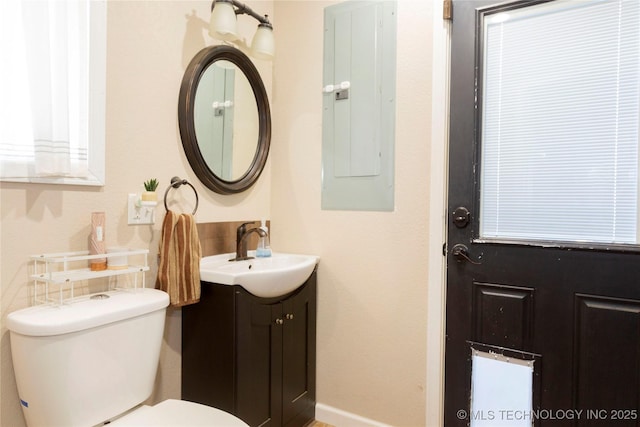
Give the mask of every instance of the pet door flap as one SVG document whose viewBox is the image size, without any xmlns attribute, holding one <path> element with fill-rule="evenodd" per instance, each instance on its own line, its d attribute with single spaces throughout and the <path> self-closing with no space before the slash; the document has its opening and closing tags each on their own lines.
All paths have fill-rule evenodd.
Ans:
<svg viewBox="0 0 640 427">
<path fill-rule="evenodd" d="M 499 425 L 503 427 L 531 427 L 533 411 L 533 376 L 534 362 L 530 360 L 523 360 L 491 352 L 485 352 L 472 349 L 471 397 L 469 418 L 471 427 L 494 426 Z"/>
</svg>

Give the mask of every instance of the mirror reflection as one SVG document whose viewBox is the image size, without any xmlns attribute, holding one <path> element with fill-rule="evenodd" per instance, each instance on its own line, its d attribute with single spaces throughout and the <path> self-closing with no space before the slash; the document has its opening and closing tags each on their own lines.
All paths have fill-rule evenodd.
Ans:
<svg viewBox="0 0 640 427">
<path fill-rule="evenodd" d="M 196 89 L 194 104 L 194 123 L 196 140 L 204 161 L 210 170 L 223 180 L 232 181 L 239 179 L 250 167 L 256 152 L 259 138 L 259 116 L 254 94 L 250 83 L 242 71 L 232 62 L 225 60 L 218 60 L 211 63 L 204 71 Z"/>
</svg>

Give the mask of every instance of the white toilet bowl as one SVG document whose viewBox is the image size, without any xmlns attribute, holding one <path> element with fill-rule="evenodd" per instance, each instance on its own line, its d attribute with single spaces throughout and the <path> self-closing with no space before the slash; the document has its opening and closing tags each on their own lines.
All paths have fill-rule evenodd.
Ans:
<svg viewBox="0 0 640 427">
<path fill-rule="evenodd" d="M 126 427 L 190 427 L 201 426 L 240 427 L 248 427 L 248 425 L 236 417 L 228 413 L 215 408 L 191 402 L 178 400 L 169 399 L 153 406 L 143 406 L 124 416 L 110 423 L 109 426 Z"/>
</svg>

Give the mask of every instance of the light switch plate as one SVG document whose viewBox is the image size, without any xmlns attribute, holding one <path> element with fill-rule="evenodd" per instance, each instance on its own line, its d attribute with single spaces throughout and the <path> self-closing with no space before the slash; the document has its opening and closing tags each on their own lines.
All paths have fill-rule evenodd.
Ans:
<svg viewBox="0 0 640 427">
<path fill-rule="evenodd" d="M 140 195 L 131 192 L 128 196 L 128 225 L 134 225 L 155 224 L 155 206 L 143 206 L 140 201 L 141 200 Z"/>
</svg>

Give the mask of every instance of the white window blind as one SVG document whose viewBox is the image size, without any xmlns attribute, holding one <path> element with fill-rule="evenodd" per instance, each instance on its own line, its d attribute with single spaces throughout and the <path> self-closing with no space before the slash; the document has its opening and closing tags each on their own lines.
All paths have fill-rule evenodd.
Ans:
<svg viewBox="0 0 640 427">
<path fill-rule="evenodd" d="M 634 244 L 638 242 L 638 139 L 640 127 L 640 0 L 597 1 L 577 1 L 559 1 L 492 15 L 485 19 L 484 30 L 482 99 L 480 229 L 480 238 Z"/>
</svg>

